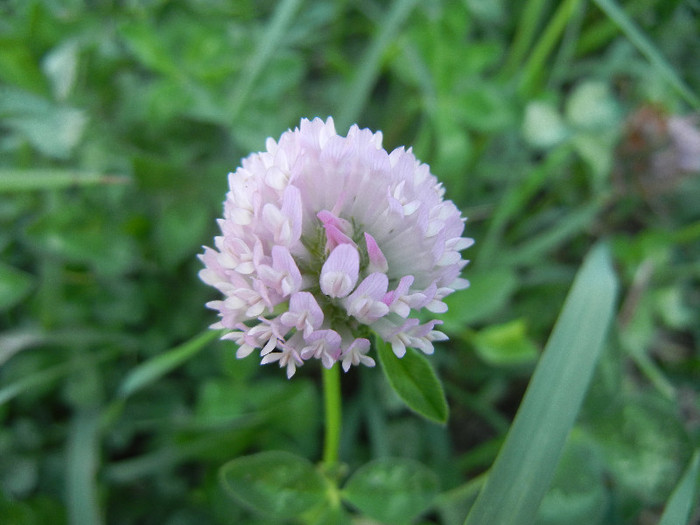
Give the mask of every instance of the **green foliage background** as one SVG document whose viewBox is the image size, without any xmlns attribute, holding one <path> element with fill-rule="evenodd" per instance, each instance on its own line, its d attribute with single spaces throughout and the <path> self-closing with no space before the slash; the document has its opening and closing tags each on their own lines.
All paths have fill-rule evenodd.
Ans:
<svg viewBox="0 0 700 525">
<path fill-rule="evenodd" d="M 197 280 L 197 252 L 214 237 L 230 173 L 244 157 L 304 118 L 334 116 L 340 134 L 353 122 L 383 131 L 386 148 L 412 144 L 468 218 L 467 233 L 476 239 L 465 274 L 473 287 L 450 297 L 444 326 L 450 337 L 430 359 L 445 387 L 450 407 L 450 423 L 441 427 L 405 410 L 378 370 L 353 370 L 342 377 L 345 414 L 341 455 L 351 473 L 370 461 L 395 456 L 419 461 L 438 475 L 440 490 L 421 519 L 426 523 L 462 523 L 500 447 L 582 258 L 599 238 L 609 241 L 622 291 L 617 317 L 551 488 L 539 512 L 538 524 L 646 524 L 657 520 L 700 441 L 700 176 L 679 168 L 679 152 L 664 130 L 667 116 L 697 112 L 700 86 L 700 7 L 695 0 L 593 1 L 366 0 L 362 2 L 217 0 L 3 0 L 0 11 L 0 523 L 145 524 L 270 523 L 229 497 L 217 478 L 219 467 L 233 457 L 268 450 L 282 450 L 319 460 L 322 406 L 318 370 L 305 366 L 291 382 L 275 367 L 260 367 L 254 358 L 236 361 L 232 344 L 214 341 L 215 332 L 201 333 L 215 318 L 203 305 L 215 295 Z"/>
</svg>

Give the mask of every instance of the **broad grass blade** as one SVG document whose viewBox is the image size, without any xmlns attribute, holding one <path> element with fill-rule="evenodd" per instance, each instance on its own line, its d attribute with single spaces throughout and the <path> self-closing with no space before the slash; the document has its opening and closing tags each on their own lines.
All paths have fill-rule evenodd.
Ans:
<svg viewBox="0 0 700 525">
<path fill-rule="evenodd" d="M 496 459 L 486 482 L 466 520 L 464 525 L 526 525 L 534 521 L 541 501 L 548 489 L 565 442 L 576 418 L 602 348 L 608 326 L 613 318 L 617 286 L 607 246 L 602 244 L 595 247 L 587 257 L 577 275 L 567 299 L 503 446 Z"/>
<path fill-rule="evenodd" d="M 697 499 L 698 481 L 700 472 L 700 449 L 694 454 L 686 471 L 671 495 L 660 521 L 658 525 L 680 525 L 687 524 L 694 505 Z"/>
</svg>

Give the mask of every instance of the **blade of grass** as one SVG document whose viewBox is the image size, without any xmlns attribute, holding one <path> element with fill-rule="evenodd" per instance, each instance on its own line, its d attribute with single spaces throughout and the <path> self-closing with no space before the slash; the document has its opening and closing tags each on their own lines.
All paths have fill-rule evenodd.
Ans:
<svg viewBox="0 0 700 525">
<path fill-rule="evenodd" d="M 693 456 L 683 476 L 672 493 L 661 518 L 658 525 L 675 525 L 688 523 L 689 518 L 697 499 L 698 481 L 698 477 L 700 474 L 700 449 Z"/>
<path fill-rule="evenodd" d="M 66 489 L 68 506 L 69 523 L 74 525 L 91 524 L 98 525 L 103 522 L 102 515 L 99 507 L 97 491 L 96 474 L 99 462 L 99 428 L 100 412 L 95 408 L 79 410 L 74 417 L 70 429 L 67 446 Z"/>
<path fill-rule="evenodd" d="M 523 69 L 524 75 L 520 87 L 521 94 L 530 95 L 533 91 L 534 86 L 540 76 L 545 64 L 547 58 L 559 40 L 571 18 L 576 12 L 580 0 L 564 0 L 559 6 L 552 18 L 540 37 Z"/>
<path fill-rule="evenodd" d="M 492 467 L 485 485 L 465 521 L 465 525 L 489 524 L 510 525 L 527 525 L 535 520 L 540 503 L 550 484 L 567 436 L 576 418 L 602 348 L 607 328 L 613 318 L 617 283 L 612 267 L 608 248 L 602 244 L 595 247 L 587 257 L 579 271 L 502 448 Z"/>
<path fill-rule="evenodd" d="M 523 10 L 518 22 L 518 25 L 510 51 L 508 58 L 501 72 L 502 78 L 508 78 L 514 75 L 523 62 L 528 49 L 535 37 L 537 33 L 542 15 L 548 11 L 547 6 L 549 0 L 531 0 L 523 4 Z"/>
<path fill-rule="evenodd" d="M 0 406 L 23 393 L 49 384 L 72 372 L 79 366 L 85 364 L 72 361 L 55 365 L 23 377 L 1 388 L 0 389 Z M 122 354 L 119 349 L 109 349 L 95 355 L 93 358 L 96 364 L 117 357 Z"/>
<path fill-rule="evenodd" d="M 382 57 L 386 48 L 393 40 L 397 31 L 417 2 L 417 0 L 395 0 L 381 23 L 381 28 L 360 61 L 357 71 L 344 96 L 339 99 L 344 101 L 338 112 L 336 123 L 340 129 L 345 129 L 358 119 L 360 113 L 365 105 L 380 70 Z"/>
<path fill-rule="evenodd" d="M 123 176 L 107 175 L 94 172 L 84 172 L 73 170 L 51 169 L 18 170 L 12 169 L 1 169 L 0 174 L 0 193 L 7 192 L 13 192 L 58 189 L 69 187 L 105 184 L 121 184 L 128 183 L 130 179 Z"/>
<path fill-rule="evenodd" d="M 700 107 L 700 100 L 685 84 L 651 40 L 640 30 L 620 6 L 613 0 L 594 0 L 600 9 L 613 21 L 636 48 L 643 54 L 662 77 L 692 106 L 696 108 Z"/>
<path fill-rule="evenodd" d="M 480 255 L 474 263 L 479 269 L 486 265 L 493 266 L 493 261 L 497 260 L 496 254 L 504 232 L 511 218 L 518 216 L 532 197 L 548 182 L 555 173 L 560 172 L 563 165 L 569 158 L 571 151 L 570 147 L 562 146 L 549 153 L 544 161 L 523 176 L 518 178 L 513 177 L 508 182 L 508 188 L 505 193 L 505 197 L 501 199 L 489 223 L 488 229 L 484 239 L 480 243 Z"/>
<path fill-rule="evenodd" d="M 121 398 L 125 398 L 155 381 L 184 363 L 206 347 L 209 343 L 221 335 L 221 331 L 213 330 L 208 330 L 176 347 L 154 357 L 132 369 L 120 385 L 119 394 Z"/>
<path fill-rule="evenodd" d="M 551 228 L 534 236 L 529 240 L 522 243 L 522 247 L 519 246 L 501 256 L 512 265 L 527 264 L 535 264 L 548 252 L 560 245 L 566 240 L 587 229 L 604 205 L 606 200 L 604 196 L 600 196 L 597 200 L 585 204 L 574 210 L 570 210 L 561 220 L 556 222 Z"/>
<path fill-rule="evenodd" d="M 600 20 L 587 26 L 576 44 L 577 48 L 577 56 L 583 56 L 596 52 L 606 45 L 619 34 L 619 27 L 609 18 L 601 18 Z M 627 2 L 625 9 L 628 17 L 634 17 L 650 7 L 649 5 L 641 2 Z"/>
<path fill-rule="evenodd" d="M 104 468 L 103 474 L 105 479 L 115 483 L 130 483 L 141 478 L 165 471 L 189 460 L 203 457 L 215 450 L 224 450 L 233 457 L 242 452 L 245 447 L 260 433 L 254 427 L 263 421 L 261 417 L 254 416 L 239 423 L 235 422 L 228 427 L 219 429 L 215 432 L 207 432 L 181 440 L 166 443 L 156 450 L 143 455 L 111 463 Z M 252 432 L 249 439 L 242 437 L 242 432 Z"/>
<path fill-rule="evenodd" d="M 270 59 L 282 40 L 293 19 L 301 3 L 301 0 L 284 0 L 278 4 L 252 56 L 239 76 L 239 80 L 233 94 L 230 120 L 234 121 L 247 99 L 261 72 Z"/>
</svg>

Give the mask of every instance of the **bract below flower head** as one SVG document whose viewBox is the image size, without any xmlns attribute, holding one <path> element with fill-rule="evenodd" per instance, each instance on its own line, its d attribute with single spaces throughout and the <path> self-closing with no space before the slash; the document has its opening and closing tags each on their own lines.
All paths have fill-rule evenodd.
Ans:
<svg viewBox="0 0 700 525">
<path fill-rule="evenodd" d="M 265 151 L 248 156 L 230 176 L 223 217 L 219 222 L 222 234 L 215 238 L 215 248 L 205 248 L 200 279 L 222 292 L 223 299 L 206 304 L 219 313 L 220 320 L 211 327 L 230 331 L 223 337 L 239 343 L 238 357 L 244 357 L 258 349 L 263 363 L 277 362 L 287 369 L 288 378 L 309 359 L 319 359 L 327 369 L 339 361 L 347 372 L 351 365 L 374 366 L 374 360 L 368 355 L 370 331 L 390 343 L 399 359 L 409 346 L 432 354 L 434 341 L 447 338 L 435 328 L 439 320 L 421 324 L 414 315 L 423 309 L 439 314 L 448 309 L 442 299 L 457 289 L 469 286 L 459 273 L 467 263 L 459 253 L 473 244 L 473 240 L 463 236 L 464 220 L 453 203 L 444 199 L 444 189 L 426 166 L 418 161 L 410 149 L 398 148 L 389 153 L 382 148 L 382 135 L 352 125 L 346 137 L 337 135 L 332 118 L 318 119 L 301 121 L 299 128 L 284 133 L 277 142 L 268 138 Z"/>
</svg>

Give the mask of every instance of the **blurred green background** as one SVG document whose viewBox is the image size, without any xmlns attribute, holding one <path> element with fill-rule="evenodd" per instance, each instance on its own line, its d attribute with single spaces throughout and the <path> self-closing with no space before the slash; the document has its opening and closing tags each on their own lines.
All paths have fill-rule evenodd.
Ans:
<svg viewBox="0 0 700 525">
<path fill-rule="evenodd" d="M 618 317 L 539 519 L 541 524 L 654 524 L 700 439 L 700 132 L 691 115 L 700 108 L 700 3 L 696 0 L 589 1 L 413 0 L 338 2 L 311 0 L 2 0 L 0 12 L 0 524 L 189 524 L 268 523 L 228 498 L 217 482 L 218 466 L 241 454 L 278 448 L 319 460 L 321 413 L 319 371 L 306 366 L 289 382 L 277 367 L 260 367 L 256 359 L 235 360 L 233 343 L 218 343 L 206 329 L 216 318 L 203 304 L 216 295 L 198 280 L 200 245 L 211 244 L 227 187 L 227 176 L 244 157 L 304 118 L 333 116 L 342 135 L 353 122 L 383 132 L 386 149 L 411 144 L 468 218 L 467 234 L 476 239 L 465 274 L 473 287 L 450 297 L 444 327 L 451 341 L 439 345 L 431 361 L 445 385 L 451 409 L 449 425 L 441 428 L 405 410 L 376 369 L 353 370 L 343 377 L 345 415 L 341 456 L 352 470 L 372 458 L 396 456 L 418 459 L 439 474 L 441 491 L 424 523 L 461 523 L 503 439 L 583 255 L 597 239 L 609 239 L 623 290 Z"/>
</svg>

